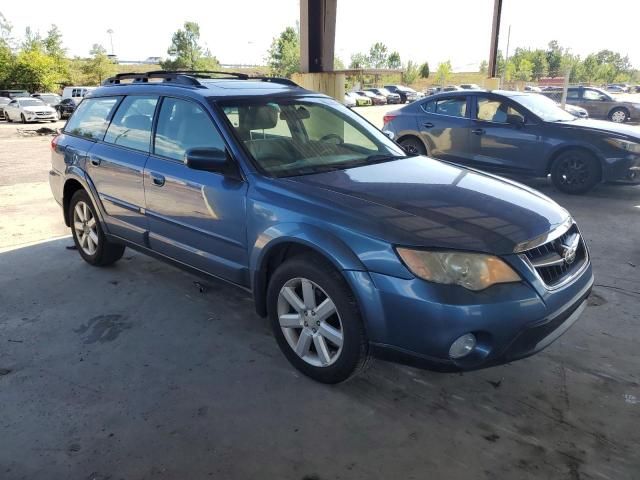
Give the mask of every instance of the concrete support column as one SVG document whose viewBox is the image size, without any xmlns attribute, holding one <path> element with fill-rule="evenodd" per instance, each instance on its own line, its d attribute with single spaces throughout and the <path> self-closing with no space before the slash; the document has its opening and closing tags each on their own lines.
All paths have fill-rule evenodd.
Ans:
<svg viewBox="0 0 640 480">
<path fill-rule="evenodd" d="M 301 73 L 316 73 L 333 71 L 337 0 L 300 0 L 300 33 Z"/>
</svg>

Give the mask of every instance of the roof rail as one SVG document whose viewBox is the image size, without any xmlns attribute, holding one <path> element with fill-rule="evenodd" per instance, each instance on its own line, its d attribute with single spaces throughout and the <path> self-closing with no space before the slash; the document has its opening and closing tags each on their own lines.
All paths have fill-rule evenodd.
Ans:
<svg viewBox="0 0 640 480">
<path fill-rule="evenodd" d="M 116 75 L 105 80 L 102 84 L 103 86 L 123 84 L 122 80 L 132 80 L 124 83 L 157 83 L 152 81 L 154 79 L 159 79 L 163 82 L 206 88 L 200 81 L 204 79 L 215 79 L 219 75 L 231 77 L 236 80 L 256 80 L 266 82 L 298 87 L 296 83 L 291 80 L 286 78 L 263 76 L 251 76 L 247 74 L 234 72 L 214 71 L 178 70 L 169 71 L 159 70 L 160 71 L 121 73 Z"/>
</svg>

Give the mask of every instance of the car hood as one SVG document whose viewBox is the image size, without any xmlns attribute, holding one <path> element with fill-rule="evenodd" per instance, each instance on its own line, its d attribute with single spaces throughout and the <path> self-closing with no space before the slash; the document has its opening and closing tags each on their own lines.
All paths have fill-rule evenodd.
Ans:
<svg viewBox="0 0 640 480">
<path fill-rule="evenodd" d="M 562 123 L 563 125 L 602 132 L 616 134 L 631 137 L 636 140 L 640 140 L 640 134 L 637 127 L 630 126 L 626 124 L 618 123 L 609 121 L 589 119 L 577 119 L 570 122 Z"/>
<path fill-rule="evenodd" d="M 532 189 L 508 180 L 426 157 L 413 157 L 394 161 L 342 170 L 288 178 L 306 188 L 315 187 L 329 193 L 335 192 L 362 200 L 360 204 L 349 202 L 349 208 L 358 210 L 353 214 L 361 221 L 374 225 L 377 235 L 392 243 L 417 246 L 469 250 L 503 254 L 512 253 L 517 244 L 533 239 L 550 231 L 564 223 L 569 216 L 568 212 L 547 197 Z M 327 201 L 337 201 L 330 195 L 325 195 Z"/>
</svg>

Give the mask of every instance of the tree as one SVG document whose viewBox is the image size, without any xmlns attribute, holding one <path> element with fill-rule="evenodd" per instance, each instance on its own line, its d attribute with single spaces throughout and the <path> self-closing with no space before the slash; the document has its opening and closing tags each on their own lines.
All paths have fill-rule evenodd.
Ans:
<svg viewBox="0 0 640 480">
<path fill-rule="evenodd" d="M 451 75 L 452 69 L 451 63 L 448 59 L 446 62 L 441 62 L 438 66 L 436 74 L 436 80 L 439 85 L 444 85 L 447 81 Z"/>
<path fill-rule="evenodd" d="M 104 80 L 115 73 L 117 69 L 115 65 L 107 55 L 106 49 L 101 44 L 94 44 L 90 51 L 91 57 L 83 66 L 83 70 L 89 82 L 93 84 L 99 84 Z"/>
<path fill-rule="evenodd" d="M 375 42 L 370 49 L 369 58 L 369 63 L 372 68 L 385 68 L 388 63 L 388 50 L 385 44 L 379 42 Z"/>
<path fill-rule="evenodd" d="M 287 27 L 278 37 L 274 38 L 271 46 L 268 52 L 268 63 L 272 73 L 278 76 L 290 77 L 292 74 L 300 71 L 300 45 L 298 32 L 292 27 Z"/>
<path fill-rule="evenodd" d="M 515 76 L 516 80 L 523 81 L 530 81 L 532 77 L 533 73 L 533 63 L 526 58 L 522 58 L 519 62 L 517 66 L 517 70 Z"/>
<path fill-rule="evenodd" d="M 420 75 L 420 70 L 417 64 L 410 60 L 407 62 L 404 74 L 403 75 L 404 81 L 409 85 L 410 85 L 416 82 Z"/>
<path fill-rule="evenodd" d="M 397 69 L 401 68 L 402 65 L 400 55 L 397 51 L 394 51 L 388 56 L 387 61 L 387 67 L 391 69 Z"/>
<path fill-rule="evenodd" d="M 350 69 L 363 69 L 371 67 L 370 63 L 369 58 L 365 55 L 361 53 L 356 53 L 351 56 L 351 60 L 349 66 Z"/>
<path fill-rule="evenodd" d="M 26 27 L 25 32 L 25 36 L 23 41 L 21 45 L 21 51 L 37 50 L 41 50 L 43 47 L 42 40 L 39 33 L 32 31 L 31 27 Z"/>
<path fill-rule="evenodd" d="M 188 21 L 183 24 L 183 28 L 178 30 L 173 34 L 171 44 L 167 51 L 170 57 L 159 65 L 165 70 L 214 70 L 219 67 L 219 63 L 216 57 L 212 55 L 208 49 L 204 49 L 199 43 L 200 35 L 200 29 L 198 23 Z"/>
<path fill-rule="evenodd" d="M 62 41 L 62 35 L 60 31 L 56 25 L 52 23 L 51 27 L 47 33 L 47 35 L 42 41 L 45 52 L 49 55 L 58 58 L 62 58 L 66 55 L 66 50 L 63 46 Z"/>
<path fill-rule="evenodd" d="M 429 64 L 428 62 L 424 62 L 420 67 L 420 77 L 423 78 L 429 78 L 430 73 Z"/>
<path fill-rule="evenodd" d="M 546 51 L 546 55 L 548 66 L 549 76 L 556 77 L 562 74 L 561 70 L 561 66 L 563 53 L 563 49 L 556 40 L 552 40 L 548 45 L 548 50 Z"/>
<path fill-rule="evenodd" d="M 33 91 L 51 91 L 57 89 L 60 79 L 55 60 L 41 49 L 35 48 L 29 49 L 22 49 L 15 58 L 15 62 L 10 72 L 12 85 Z"/>
<path fill-rule="evenodd" d="M 548 75 L 549 71 L 549 66 L 546 54 L 543 50 L 538 49 L 533 51 L 530 59 L 532 63 L 532 75 L 535 80 L 539 80 L 540 78 Z"/>
<path fill-rule="evenodd" d="M 484 60 L 480 63 L 479 68 L 479 73 L 486 74 L 488 73 L 488 62 L 485 60 Z"/>
<path fill-rule="evenodd" d="M 343 61 L 339 57 L 335 56 L 337 57 L 334 57 L 334 64 L 333 66 L 334 70 L 343 70 L 345 69 L 345 65 Z"/>
</svg>

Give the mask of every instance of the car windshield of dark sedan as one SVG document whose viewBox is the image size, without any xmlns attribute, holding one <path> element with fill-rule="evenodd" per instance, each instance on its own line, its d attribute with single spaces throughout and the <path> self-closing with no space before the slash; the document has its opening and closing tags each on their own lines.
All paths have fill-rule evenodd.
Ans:
<svg viewBox="0 0 640 480">
<path fill-rule="evenodd" d="M 542 95 L 536 94 L 527 94 L 523 95 L 517 95 L 510 98 L 523 106 L 545 121 L 550 122 L 561 122 L 574 121 L 576 118 L 561 108 L 552 100 Z"/>
<path fill-rule="evenodd" d="M 261 169 L 270 175 L 281 177 L 301 175 L 348 168 L 387 161 L 408 156 L 404 151 L 378 130 L 345 107 L 332 100 L 319 98 L 306 99 L 263 100 L 223 103 L 221 107 L 239 139 Z"/>
<path fill-rule="evenodd" d="M 38 99 L 33 98 L 35 99 L 20 99 L 18 103 L 22 107 L 44 106 L 45 106 L 44 102 Z"/>
<path fill-rule="evenodd" d="M 46 103 L 57 104 L 62 100 L 60 96 L 56 95 L 42 95 L 38 98 Z"/>
</svg>

